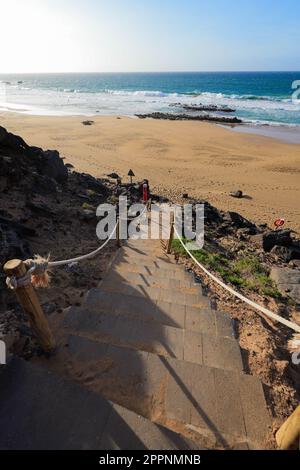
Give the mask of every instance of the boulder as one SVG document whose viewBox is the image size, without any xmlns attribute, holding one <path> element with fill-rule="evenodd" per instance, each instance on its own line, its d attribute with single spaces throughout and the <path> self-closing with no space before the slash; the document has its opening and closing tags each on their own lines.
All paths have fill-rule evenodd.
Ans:
<svg viewBox="0 0 300 470">
<path fill-rule="evenodd" d="M 231 197 L 241 199 L 243 198 L 243 191 L 239 190 L 238 191 L 232 192 L 230 194 Z"/>
<path fill-rule="evenodd" d="M 235 212 L 226 212 L 223 217 L 223 222 L 229 225 L 233 226 L 237 228 L 247 228 L 252 230 L 254 234 L 257 233 L 257 229 L 255 225 L 251 222 L 239 214 Z"/>
<path fill-rule="evenodd" d="M 107 177 L 108 177 L 112 179 L 116 179 L 116 180 L 120 178 L 120 177 L 117 173 L 113 172 L 113 173 L 107 175 Z"/>
<path fill-rule="evenodd" d="M 8 132 L 7 131 L 6 129 L 0 126 L 0 143 L 5 146 L 13 150 L 18 152 L 22 152 L 26 151 L 30 148 L 29 146 L 21 137 Z"/>
<path fill-rule="evenodd" d="M 93 176 L 84 173 L 80 173 L 74 172 L 70 175 L 71 181 L 73 181 L 79 188 L 89 190 L 95 191 L 98 195 L 106 196 L 109 192 L 107 187 L 103 182 L 102 180 L 93 177 Z"/>
<path fill-rule="evenodd" d="M 61 183 L 65 182 L 68 178 L 68 170 L 59 154 L 59 152 L 55 150 L 48 150 L 43 152 L 44 163 L 42 171 L 44 175 L 54 179 L 58 182 Z"/>
<path fill-rule="evenodd" d="M 276 246 L 272 248 L 271 253 L 277 257 L 288 263 L 289 262 L 293 260 L 300 260 L 300 249 L 296 246 L 292 245 L 291 247 L 281 246 L 277 246 L 276 244 Z"/>
<path fill-rule="evenodd" d="M 299 269 L 300 269 L 300 259 L 296 259 L 291 261 L 290 262 L 289 264 L 293 267 Z"/>
<path fill-rule="evenodd" d="M 85 126 L 90 126 L 94 124 L 94 121 L 90 120 L 86 120 L 81 123 Z"/>
<path fill-rule="evenodd" d="M 55 180 L 59 183 L 62 183 L 66 181 L 68 177 L 68 170 L 58 152 L 54 150 L 43 151 L 40 147 L 30 147 L 21 137 L 8 132 L 6 129 L 0 126 L 0 142 L 1 146 L 8 156 L 12 156 L 13 164 L 10 164 L 9 175 L 13 180 L 18 177 L 20 170 L 25 174 L 27 169 L 31 167 L 31 171 L 35 171 L 40 174 L 44 175 Z"/>
<path fill-rule="evenodd" d="M 297 304 L 300 304 L 300 274 L 299 270 L 296 270 L 288 268 L 273 268 L 271 271 L 270 277 L 276 284 L 279 290 L 282 294 L 287 295 L 293 299 Z"/>
<path fill-rule="evenodd" d="M 290 248 L 291 255 L 291 259 L 294 260 L 300 260 L 300 243 L 299 241 L 295 241 Z"/>
<path fill-rule="evenodd" d="M 223 221 L 223 216 L 221 212 L 215 207 L 210 204 L 206 201 L 204 201 L 200 200 L 195 203 L 199 205 L 203 203 L 204 207 L 205 223 L 211 225 L 217 224 L 221 224 Z"/>
<path fill-rule="evenodd" d="M 252 238 L 253 243 L 260 248 L 263 248 L 265 252 L 270 252 L 275 246 L 288 247 L 293 247 L 293 240 L 291 237 L 292 230 L 278 230 L 276 231 L 268 231 L 257 235 Z"/>
<path fill-rule="evenodd" d="M 280 259 L 287 263 L 290 261 L 291 261 L 291 257 L 290 250 L 288 247 L 282 246 L 277 246 L 277 245 L 272 248 L 271 253 L 272 254 L 276 257 L 274 258 Z"/>
</svg>

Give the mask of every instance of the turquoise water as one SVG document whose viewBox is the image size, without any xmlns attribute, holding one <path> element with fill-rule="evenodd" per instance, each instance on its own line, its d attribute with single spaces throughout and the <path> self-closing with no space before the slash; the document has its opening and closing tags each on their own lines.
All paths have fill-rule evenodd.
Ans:
<svg viewBox="0 0 300 470">
<path fill-rule="evenodd" d="M 300 72 L 240 72 L 229 73 L 176 73 L 70 74 L 18 75 L 0 75 L 0 109 L 5 110 L 13 110 L 33 114 L 68 115 L 72 114 L 89 115 L 101 114 L 106 115 L 114 114 L 133 115 L 137 113 L 147 113 L 156 111 L 179 112 L 173 105 L 177 103 L 188 104 L 213 104 L 235 108 L 237 116 L 250 123 L 261 124 L 265 123 L 272 124 L 300 125 Z M 294 85 L 296 89 L 292 89 L 292 84 L 298 79 L 299 83 Z"/>
</svg>

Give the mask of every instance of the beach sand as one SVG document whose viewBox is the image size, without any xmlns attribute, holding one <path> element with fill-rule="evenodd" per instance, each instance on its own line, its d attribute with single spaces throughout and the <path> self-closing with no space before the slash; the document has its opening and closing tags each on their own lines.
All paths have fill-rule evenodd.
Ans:
<svg viewBox="0 0 300 470">
<path fill-rule="evenodd" d="M 112 172 L 116 172 L 128 180 L 127 173 L 130 168 L 134 171 L 137 180 L 148 178 L 153 191 L 179 201 L 183 193 L 188 193 L 190 197 L 207 200 L 220 209 L 236 211 L 257 223 L 266 223 L 271 226 L 276 218 L 285 217 L 287 226 L 300 232 L 300 144 L 291 144 L 267 137 L 233 132 L 229 129 L 212 124 L 195 122 L 141 120 L 124 117 L 93 117 L 95 124 L 91 126 L 83 126 L 83 116 L 71 117 L 50 117 L 32 116 L 8 113 L 0 113 L 0 124 L 12 132 L 21 135 L 29 144 L 59 150 L 65 161 L 74 165 L 77 171 L 90 173 L 95 176 L 102 177 Z M 248 196 L 241 200 L 230 197 L 229 193 L 240 189 Z"/>
</svg>

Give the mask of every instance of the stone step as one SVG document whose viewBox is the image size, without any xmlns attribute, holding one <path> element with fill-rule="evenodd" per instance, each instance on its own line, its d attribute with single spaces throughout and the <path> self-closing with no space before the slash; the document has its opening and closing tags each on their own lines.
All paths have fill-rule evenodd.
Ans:
<svg viewBox="0 0 300 470">
<path fill-rule="evenodd" d="M 136 257 L 126 258 L 122 257 L 122 258 L 117 260 L 117 264 L 119 265 L 123 264 L 132 265 L 137 265 L 141 267 L 145 267 L 147 268 L 159 270 L 159 269 L 176 271 L 181 272 L 182 272 L 182 266 L 176 263 L 167 262 L 154 257 L 148 258 L 144 258 L 146 257 L 140 258 Z"/>
<path fill-rule="evenodd" d="M 142 256 L 157 256 L 163 259 L 172 260 L 170 261 L 174 260 L 174 256 L 171 254 L 167 254 L 167 253 L 163 248 L 162 246 L 158 246 L 154 247 L 150 245 L 146 246 L 147 245 L 141 246 L 142 245 L 137 246 L 134 244 L 130 245 L 126 245 L 121 248 L 120 251 L 124 256 L 129 256 L 133 255 Z"/>
<path fill-rule="evenodd" d="M 165 241 L 161 239 L 140 239 L 138 240 L 128 239 L 124 244 L 125 247 L 129 247 L 145 249 L 161 248 L 164 243 L 165 245 Z"/>
<path fill-rule="evenodd" d="M 232 338 L 222 338 L 193 331 L 189 331 L 160 324 L 146 322 L 141 319 L 133 319 L 125 316 L 91 312 L 80 308 L 72 307 L 66 314 L 61 326 L 69 332 L 87 337 L 100 342 L 152 353 L 167 357 L 172 357 L 190 362 L 217 368 L 242 371 L 243 365 L 238 342 Z"/>
<path fill-rule="evenodd" d="M 172 304 L 163 302 L 155 301 L 140 297 L 136 297 L 129 295 L 118 293 L 112 294 L 101 289 L 94 288 L 88 292 L 84 300 L 82 307 L 90 311 L 103 312 L 103 311 L 112 315 L 122 315 L 134 319 L 144 318 L 144 321 L 155 322 L 171 326 L 177 328 L 185 328 L 185 315 L 186 307 L 182 305 Z"/>
<path fill-rule="evenodd" d="M 163 248 L 161 244 L 157 245 L 152 245 L 152 243 L 148 244 L 127 243 L 122 246 L 120 250 L 123 254 L 127 255 L 134 254 L 142 255 L 146 255 L 150 253 L 155 253 L 167 258 L 173 258 L 173 254 L 167 254 L 167 253 Z"/>
<path fill-rule="evenodd" d="M 181 290 L 156 287 L 148 287 L 136 285 L 129 285 L 124 283 L 112 281 L 108 278 L 106 278 L 100 283 L 101 289 L 112 294 L 119 293 L 139 297 L 147 298 L 155 302 L 160 300 L 181 305 L 194 306 L 206 306 L 210 304 L 210 302 L 208 298 L 200 294 L 202 293 L 196 294 L 189 293 Z"/>
<path fill-rule="evenodd" d="M 186 272 L 182 266 L 176 265 L 176 269 L 173 269 L 173 267 L 166 269 L 154 267 L 154 265 L 150 266 L 147 266 L 139 264 L 120 262 L 120 263 L 114 265 L 114 270 L 121 274 L 129 272 L 136 273 L 144 275 L 152 275 L 165 278 L 172 279 L 186 280 L 187 279 L 193 279 L 193 274 Z"/>
<path fill-rule="evenodd" d="M 122 284 L 135 287 L 136 286 L 141 286 L 146 289 L 149 287 L 157 287 L 163 289 L 173 289 L 192 294 L 202 294 L 202 288 L 200 284 L 196 285 L 189 280 L 181 280 L 171 279 L 153 276 L 148 276 L 141 274 L 128 272 L 123 276 L 119 273 L 115 271 L 114 267 L 105 275 L 105 281 L 108 282 L 118 284 Z"/>
<path fill-rule="evenodd" d="M 155 284 L 166 285 L 167 287 L 176 289 L 179 288 L 196 288 L 201 289 L 201 284 L 198 283 L 196 284 L 193 277 L 187 273 L 180 279 L 171 278 L 165 275 L 158 275 L 159 271 L 153 274 L 147 274 L 129 271 L 125 272 L 120 271 L 117 266 L 112 266 L 106 276 L 107 277 L 112 275 L 119 279 L 132 282 L 136 284 L 147 284 L 145 285 Z"/>
<path fill-rule="evenodd" d="M 170 303 L 162 301 L 154 302 L 148 299 L 142 298 L 116 293 L 113 295 L 100 289 L 94 288 L 87 293 L 82 306 L 84 309 L 98 313 L 103 312 L 113 315 L 122 315 L 134 320 L 142 319 L 147 322 L 154 322 L 178 328 L 220 336 L 232 338 L 234 334 L 232 321 L 229 315 L 211 309 L 208 304 L 198 308 L 188 307 L 174 303 Z"/>
<path fill-rule="evenodd" d="M 135 252 L 131 250 L 127 251 L 123 248 L 121 248 L 118 254 L 116 259 L 116 263 L 120 263 L 122 262 L 145 265 L 150 265 L 154 264 L 154 266 L 165 268 L 170 268 L 175 269 L 179 267 L 175 260 L 173 256 L 169 256 L 162 253 L 160 254 L 144 254 L 141 252 Z"/>
<path fill-rule="evenodd" d="M 227 371 L 164 357 L 145 352 L 118 347 L 69 334 L 65 339 L 55 356 L 44 362 L 47 366 L 76 381 L 90 390 L 138 414 L 164 425 L 172 430 L 179 429 L 181 434 L 206 437 L 206 448 L 236 448 L 245 442 L 251 448 L 263 448 L 269 422 L 263 390 L 259 380 L 235 371 Z"/>
<path fill-rule="evenodd" d="M 132 412 L 101 397 L 100 395 L 34 365 L 14 357 L 3 369 L 0 376 L 1 381 L 0 396 L 0 449 L 5 450 L 139 450 L 194 450 L 200 448 L 189 440 Z"/>
<path fill-rule="evenodd" d="M 172 253 L 168 254 L 166 250 L 163 246 L 158 246 L 154 248 L 152 247 L 132 247 L 124 246 L 122 247 L 122 251 L 126 256 L 130 256 L 133 254 L 140 256 L 155 256 L 160 257 L 163 259 L 167 259 L 172 261 L 174 260 L 174 256 Z"/>
<path fill-rule="evenodd" d="M 204 309 L 186 306 L 185 329 L 198 332 L 208 333 L 221 337 L 227 337 L 231 338 L 235 337 L 234 324 L 230 316 L 223 312 L 216 310 L 208 309 Z M 213 318 L 213 324 L 211 324 L 211 318 Z"/>
</svg>

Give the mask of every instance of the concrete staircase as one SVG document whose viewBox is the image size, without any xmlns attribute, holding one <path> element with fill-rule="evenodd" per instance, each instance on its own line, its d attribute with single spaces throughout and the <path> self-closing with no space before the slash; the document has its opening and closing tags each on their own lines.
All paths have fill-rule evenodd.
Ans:
<svg viewBox="0 0 300 470">
<path fill-rule="evenodd" d="M 243 364 L 239 345 L 234 336 L 232 321 L 228 315 L 212 309 L 208 298 L 204 296 L 200 285 L 194 283 L 194 277 L 162 251 L 160 241 L 131 241 L 120 249 L 105 278 L 98 287 L 88 292 L 82 306 L 69 308 L 56 324 L 59 347 L 56 355 L 43 364 L 66 379 L 75 382 L 85 389 L 147 419 L 149 424 L 156 424 L 193 442 L 198 448 L 215 449 L 263 449 L 270 422 L 262 386 L 259 380 L 243 373 Z"/>
<path fill-rule="evenodd" d="M 43 368 L 38 367 L 14 357 L 0 373 L 0 450 L 137 450 L 157 449 L 168 450 L 194 450 L 198 447 L 192 442 L 169 430 L 135 414 L 70 381 L 65 380 Z"/>
</svg>

